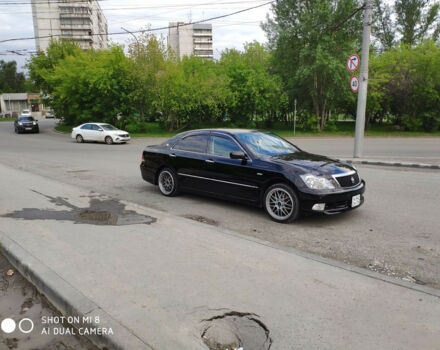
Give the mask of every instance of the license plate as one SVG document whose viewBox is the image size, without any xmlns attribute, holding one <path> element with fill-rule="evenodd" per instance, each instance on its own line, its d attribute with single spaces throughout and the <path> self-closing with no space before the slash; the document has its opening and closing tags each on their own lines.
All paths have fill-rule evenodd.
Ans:
<svg viewBox="0 0 440 350">
<path fill-rule="evenodd" d="M 32 130 L 32 128 L 25 128 L 25 130 Z"/>
<path fill-rule="evenodd" d="M 359 206 L 361 202 L 361 195 L 359 194 L 352 197 L 352 205 L 351 205 L 353 208 Z"/>
</svg>

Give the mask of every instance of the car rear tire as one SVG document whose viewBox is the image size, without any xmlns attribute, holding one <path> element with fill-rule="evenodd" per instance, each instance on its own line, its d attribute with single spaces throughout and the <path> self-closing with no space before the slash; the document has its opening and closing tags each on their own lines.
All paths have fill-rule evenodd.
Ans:
<svg viewBox="0 0 440 350">
<path fill-rule="evenodd" d="M 81 135 L 77 135 L 76 138 L 77 143 L 83 143 L 84 141 L 83 137 Z"/>
<path fill-rule="evenodd" d="M 178 193 L 178 181 L 176 172 L 172 169 L 170 168 L 165 168 L 160 171 L 160 172 L 158 176 L 158 185 L 161 192 L 164 196 L 171 197 L 176 196 Z"/>
<path fill-rule="evenodd" d="M 108 146 L 109 145 L 113 144 L 113 140 L 110 136 L 106 136 L 108 137 L 105 137 L 105 142 Z"/>
<path fill-rule="evenodd" d="M 267 189 L 264 195 L 263 202 L 265 210 L 272 220 L 281 223 L 289 223 L 294 221 L 298 218 L 300 211 L 300 205 L 298 197 L 293 189 L 288 185 L 283 183 L 279 183 L 271 186 Z"/>
</svg>

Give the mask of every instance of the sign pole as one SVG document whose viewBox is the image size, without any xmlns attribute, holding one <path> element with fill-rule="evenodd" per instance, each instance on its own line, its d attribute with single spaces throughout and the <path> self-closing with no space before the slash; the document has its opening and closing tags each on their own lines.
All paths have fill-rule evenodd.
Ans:
<svg viewBox="0 0 440 350">
<path fill-rule="evenodd" d="M 362 157 L 363 150 L 365 123 L 365 116 L 367 97 L 368 80 L 369 52 L 371 28 L 371 8 L 372 10 L 371 0 L 365 0 L 365 10 L 363 24 L 362 56 L 360 74 L 360 82 L 357 106 L 356 125 L 355 131 L 354 154 L 354 158 L 358 158 Z"/>
</svg>

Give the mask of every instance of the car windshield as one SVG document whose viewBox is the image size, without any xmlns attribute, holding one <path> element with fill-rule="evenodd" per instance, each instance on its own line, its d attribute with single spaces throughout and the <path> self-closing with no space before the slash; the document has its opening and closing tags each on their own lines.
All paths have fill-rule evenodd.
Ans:
<svg viewBox="0 0 440 350">
<path fill-rule="evenodd" d="M 272 133 L 254 132 L 247 132 L 243 133 L 236 134 L 236 137 L 242 142 L 255 154 L 259 156 L 276 156 L 284 154 L 289 154 L 294 153 L 300 150 L 294 146 L 280 137 Z"/>
<path fill-rule="evenodd" d="M 103 124 L 99 126 L 105 130 L 118 130 L 117 128 L 109 124 Z"/>
<path fill-rule="evenodd" d="M 34 121 L 34 118 L 33 117 L 29 117 L 23 116 L 25 117 L 20 117 L 19 116 L 18 121 Z"/>
</svg>

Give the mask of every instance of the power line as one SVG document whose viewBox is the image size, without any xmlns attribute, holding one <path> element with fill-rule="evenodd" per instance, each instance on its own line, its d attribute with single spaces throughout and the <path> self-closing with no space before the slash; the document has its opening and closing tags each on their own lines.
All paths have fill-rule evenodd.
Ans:
<svg viewBox="0 0 440 350">
<path fill-rule="evenodd" d="M 157 31 L 164 30 L 171 28 L 183 27 L 185 26 L 202 23 L 218 19 L 224 18 L 241 13 L 245 12 L 268 5 L 273 3 L 278 0 L 273 0 L 262 4 L 240 10 L 227 14 L 213 17 L 189 23 L 179 24 L 179 25 L 159 27 L 132 31 L 134 33 L 141 33 Z M 4 43 L 8 42 L 29 40 L 51 38 L 65 36 L 61 34 L 57 34 L 55 35 L 50 35 L 34 37 L 16 38 L 1 40 L 0 43 Z M 91 36 L 99 36 L 103 35 L 107 36 L 116 35 L 126 35 L 125 30 L 124 32 L 102 33 L 92 33 Z"/>
<path fill-rule="evenodd" d="M 154 6 L 123 7 L 103 8 L 102 7 L 102 11 L 114 11 L 127 10 L 150 9 L 159 9 L 166 8 L 164 9 L 170 8 L 168 9 L 177 8 L 184 8 L 204 6 L 213 6 L 224 5 L 239 4 L 261 2 L 265 0 L 249 0 L 247 1 L 240 1 L 218 2 L 201 3 L 187 4 L 174 4 Z M 10 12 L 0 12 L 0 14 L 11 14 L 9 13 L 18 14 L 31 14 L 33 11 L 14 11 Z M 59 13 L 58 9 L 51 11 L 38 11 L 39 14 Z"/>
</svg>

